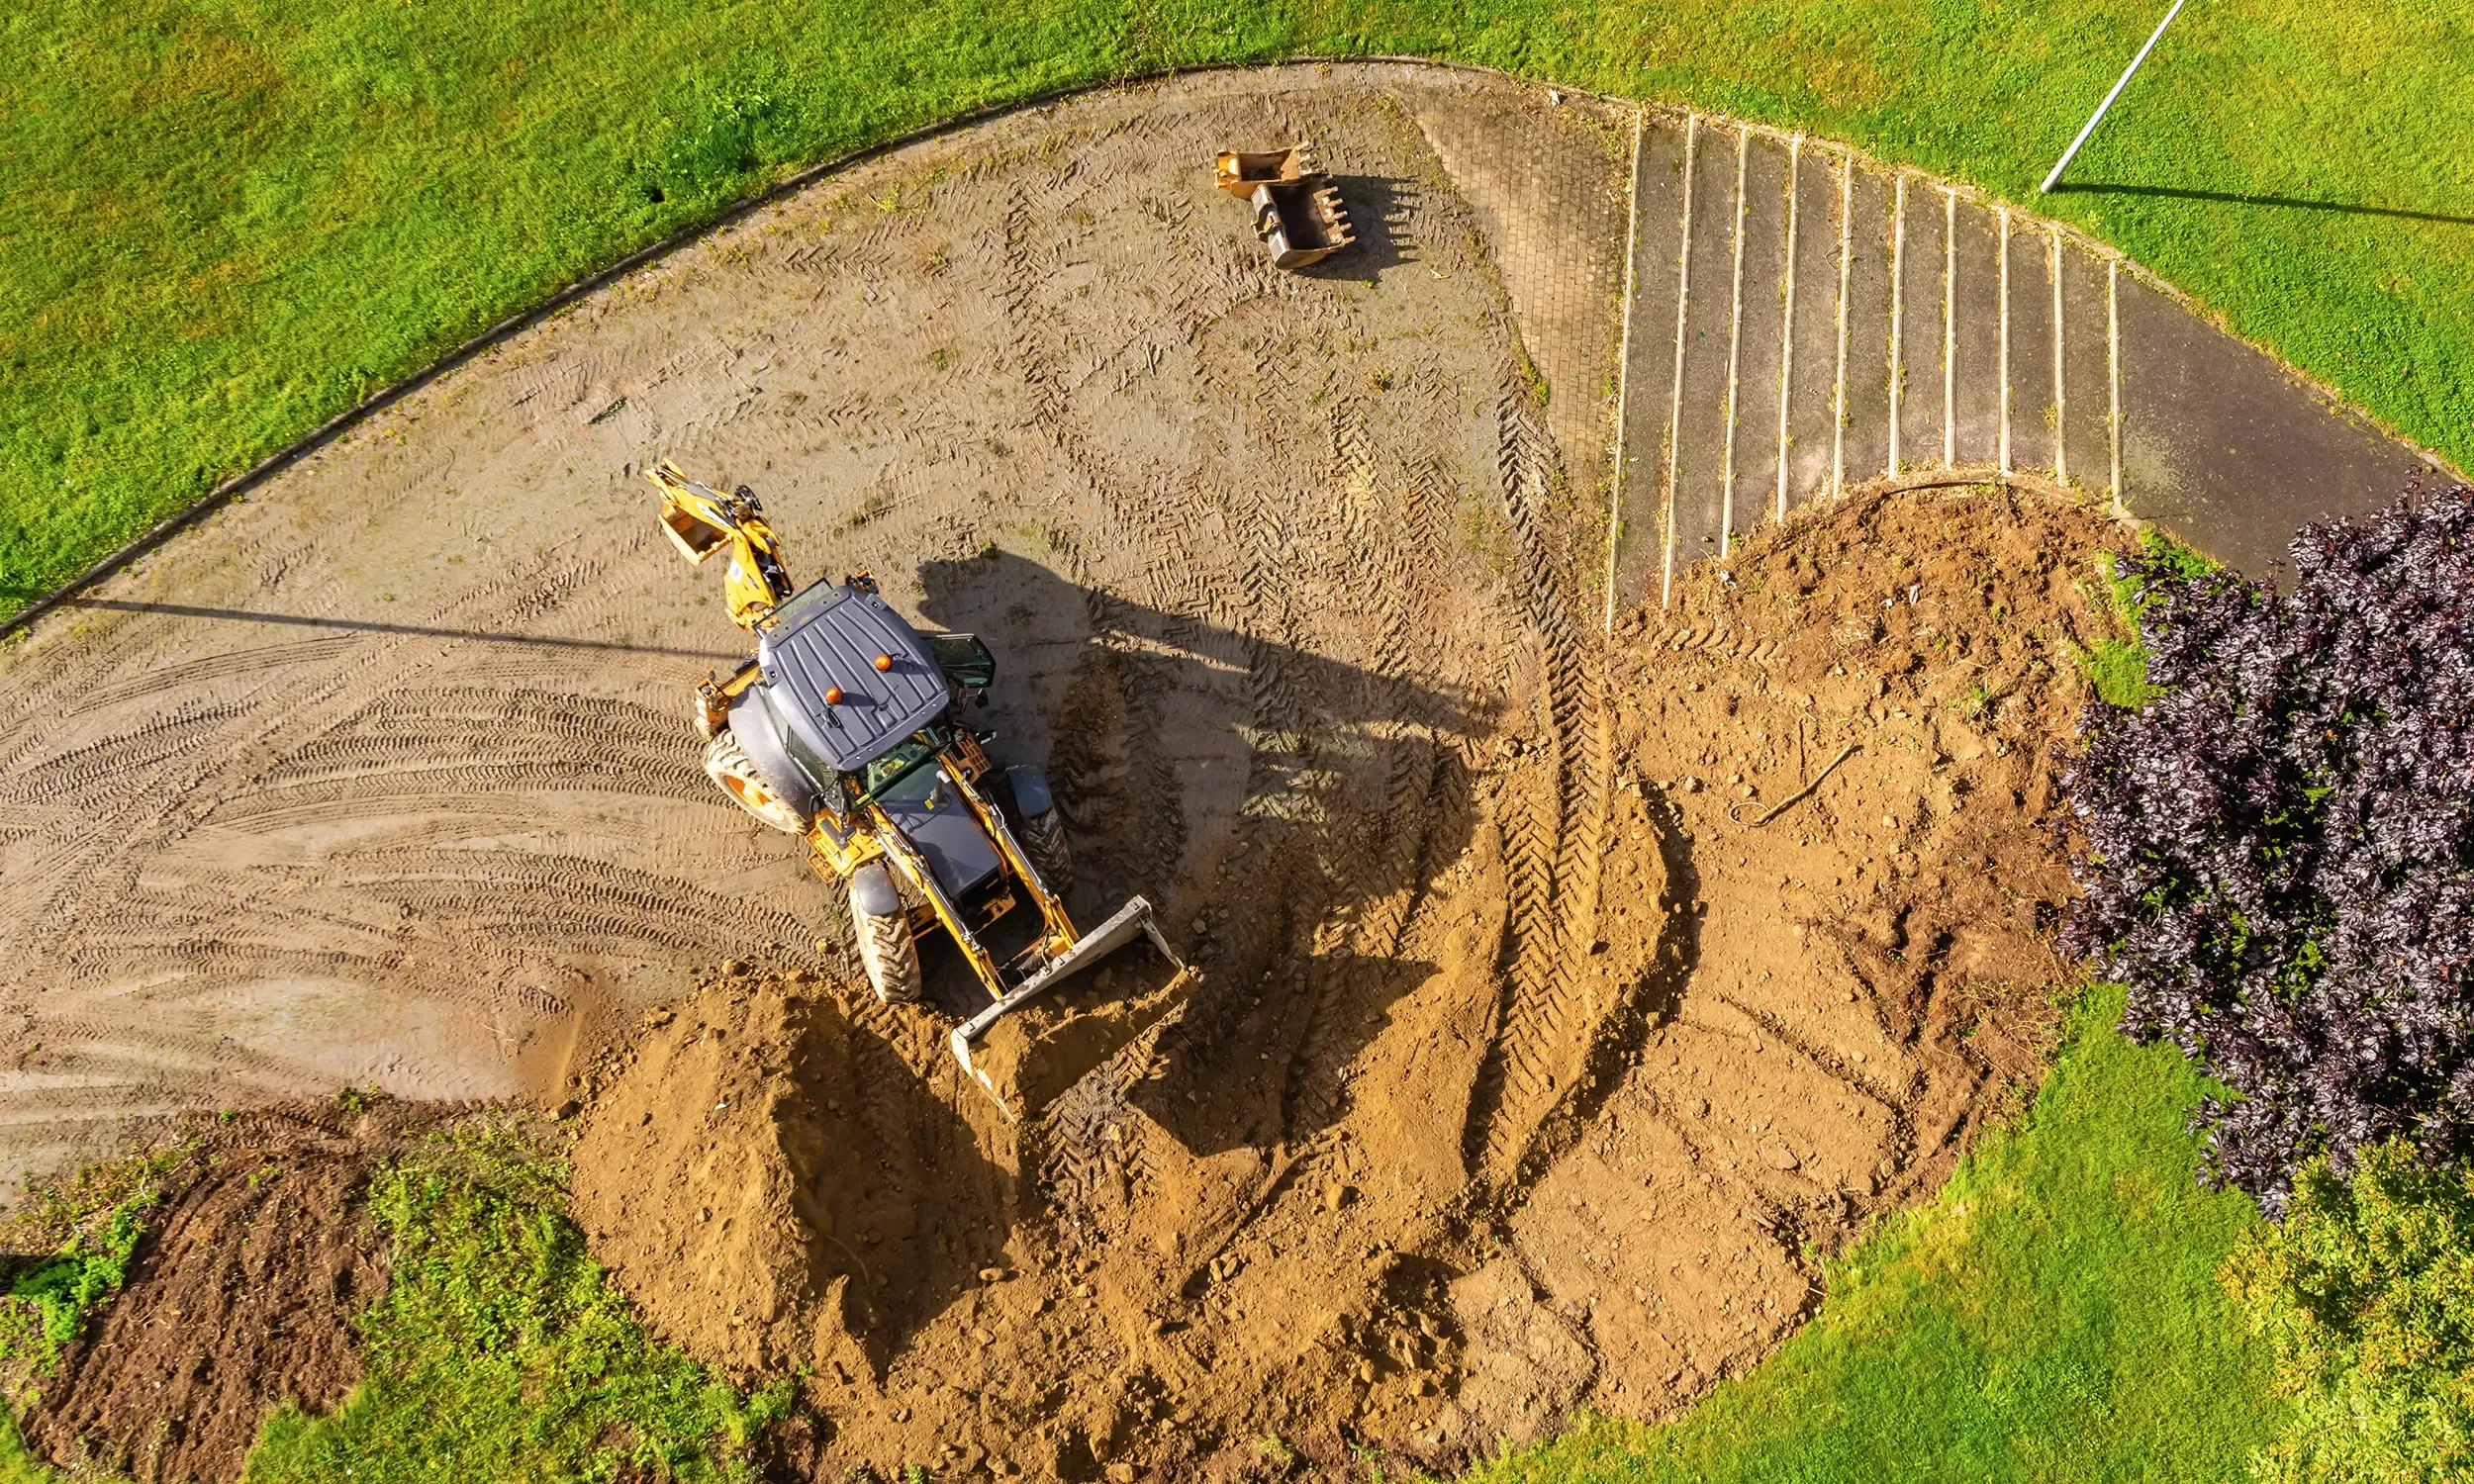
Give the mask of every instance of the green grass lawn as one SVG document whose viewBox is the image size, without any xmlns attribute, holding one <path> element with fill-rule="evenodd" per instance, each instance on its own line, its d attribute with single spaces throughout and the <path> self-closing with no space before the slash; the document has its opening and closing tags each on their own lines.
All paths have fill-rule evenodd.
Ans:
<svg viewBox="0 0 2474 1484">
<path fill-rule="evenodd" d="M 793 1383 L 787 1376 L 751 1401 L 672 1347 L 655 1344 L 564 1215 L 566 1166 L 516 1126 L 483 1121 L 462 1125 L 372 1180 L 368 1203 L 391 1255 L 389 1291 L 355 1322 L 366 1377 L 331 1416 L 313 1417 L 289 1405 L 267 1419 L 242 1474 L 245 1484 L 393 1484 L 449 1479 L 538 1484 L 618 1477 L 746 1484 L 757 1476 L 746 1450 L 756 1430 L 787 1412 Z"/>
<path fill-rule="evenodd" d="M 1725 1385 L 1677 1424 L 1656 1428 L 1594 1419 L 1558 1440 L 1473 1471 L 1472 1484 L 1690 1481 L 1700 1484 L 1876 1484 L 1880 1481 L 2154 1481 L 2177 1484 L 2240 1478 L 2285 1406 L 2268 1398 L 2268 1356 L 2241 1337 L 2238 1317 L 2215 1274 L 2238 1237 L 2259 1219 L 2246 1196 L 2201 1190 L 2192 1177 L 2199 1147 L 2182 1122 L 2202 1083 L 2175 1050 L 2134 1047 L 2112 1028 L 2122 1004 L 2119 990 L 2091 993 L 2074 1012 L 2071 1037 L 2022 1127 L 1972 1156 L 1932 1204 L 1886 1225 L 1832 1267 L 1821 1314 L 1750 1377 Z"/>
<path fill-rule="evenodd" d="M 1633 95 L 1692 102 L 1852 140 L 1875 153 L 1966 178 L 2022 202 L 2159 13 L 2159 0 L 1614 0 L 1587 7 L 1537 0 L 1269 0 L 1208 5 L 1188 0 L 853 0 L 814 6 L 763 0 L 56 0 L 0 14 L 0 613 L 11 610 L 253 461 L 507 314 L 797 165 L 962 110 L 1171 63 L 1350 51 L 1424 52 Z M 2074 174 L 2132 189 L 2057 194 L 2046 206 L 2125 248 L 2272 347 L 2461 464 L 2474 457 L 2474 116 L 2447 104 L 2474 55 L 2468 12 L 2422 0 L 2211 0 L 2188 9 Z"/>
</svg>

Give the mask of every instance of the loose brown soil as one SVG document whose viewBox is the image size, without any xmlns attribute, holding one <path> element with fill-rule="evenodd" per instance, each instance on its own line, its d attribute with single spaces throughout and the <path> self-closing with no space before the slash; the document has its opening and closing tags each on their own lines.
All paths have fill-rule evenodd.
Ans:
<svg viewBox="0 0 2474 1484">
<path fill-rule="evenodd" d="M 358 1081 L 411 1097 L 597 1095 L 577 1156 L 576 1212 L 658 1330 L 737 1374 L 804 1364 L 821 1427 L 806 1466 L 1241 1474 L 1286 1446 L 1335 1466 L 1361 1444 L 1440 1465 L 1552 1427 L 1577 1404 L 1659 1416 L 1765 1352 L 1814 1301 L 1813 1251 L 1934 1185 L 1971 1129 L 2032 1077 L 2050 965 L 2038 933 L 2065 889 L 2040 826 L 2081 683 L 2067 653 L 2096 623 L 2078 586 L 2110 527 L 2079 509 L 2007 493 L 1863 497 L 1761 534 L 1609 645 L 1597 634 L 1631 115 L 1496 80 L 1378 65 L 1186 77 L 994 121 L 868 161 L 599 295 L 322 451 L 0 656 L 0 1171 L 126 1136 L 171 1107 L 254 1103 Z M 945 1059 L 942 1033 L 978 990 L 932 952 L 927 1004 L 889 1012 L 857 993 L 838 897 L 698 775 L 689 690 L 748 647 L 656 533 L 641 469 L 660 456 L 760 492 L 802 578 L 865 568 L 922 624 L 986 634 L 1002 666 L 986 724 L 1001 762 L 1045 762 L 1065 804 L 1086 922 L 1141 891 L 1202 980 L 1189 1001 L 1029 1124 L 1008 1123 Z M 1216 148 L 1305 138 L 1342 184 L 1361 246 L 1308 273 L 1274 271 L 1207 168 Z M 1109 994 L 1161 991 L 1166 970 L 1140 949 L 1046 1009 L 1105 1030 Z M 1748 830 L 1726 807 L 1783 803 L 1851 742 L 1862 747 L 1771 824 Z M 672 1007 L 607 1062 L 595 1052 L 653 1004 Z M 344 1271 L 314 1243 L 300 1278 Z"/>
<path fill-rule="evenodd" d="M 288 1400 L 317 1413 L 336 1406 L 362 1373 L 348 1320 L 384 1290 L 388 1264 L 365 1220 L 361 1193 L 374 1166 L 459 1108 L 381 1101 L 356 1115 L 330 1104 L 302 1104 L 190 1123 L 176 1136 L 189 1150 L 163 1179 L 168 1199 L 150 1215 L 124 1291 L 67 1350 L 55 1375 L 35 1378 L 41 1401 L 24 1417 L 23 1435 L 35 1453 L 66 1468 L 101 1467 L 146 1482 L 235 1480 L 267 1413 Z"/>
<path fill-rule="evenodd" d="M 1203 1477 L 1269 1469 L 1264 1437 L 1334 1466 L 1365 1445 L 1437 1467 L 1557 1426 L 1576 1404 L 1661 1416 L 1763 1355 L 1818 1300 L 1815 1261 L 1874 1214 L 1930 1192 L 1981 1120 L 2017 1105 L 2033 1083 L 2057 967 L 2045 942 L 2067 885 L 2049 837 L 2054 758 L 2086 694 L 2072 655 L 2107 630 L 2088 595 L 2109 523 L 2059 498 L 1985 489 L 1871 493 L 1801 516 L 1689 579 L 1671 612 L 1629 616 L 1606 654 L 1602 742 L 1548 729 L 1536 695 L 1508 696 L 1502 726 L 1465 753 L 1464 824 L 1430 841 L 1388 907 L 1396 949 L 1348 953 L 1331 916 L 1301 918 L 1235 865 L 1196 930 L 1208 978 L 1181 1018 L 1110 1065 L 1034 1128 L 1008 1124 L 945 1058 L 938 1011 L 880 1005 L 842 979 L 741 964 L 651 1023 L 602 1069 L 577 1152 L 576 1215 L 659 1332 L 741 1376 L 805 1365 L 823 1428 L 805 1469 L 828 1478 L 855 1464 L 1094 1478 L 1109 1466 Z M 1557 773 L 1599 747 L 1613 781 L 1599 817 L 1541 821 Z M 1568 907 L 1545 918 L 1530 903 L 1552 866 Z"/>
</svg>

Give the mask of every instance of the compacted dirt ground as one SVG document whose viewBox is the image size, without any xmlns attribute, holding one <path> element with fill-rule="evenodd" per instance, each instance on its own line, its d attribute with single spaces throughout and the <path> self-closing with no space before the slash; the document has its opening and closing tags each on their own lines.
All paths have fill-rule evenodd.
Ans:
<svg viewBox="0 0 2474 1484">
<path fill-rule="evenodd" d="M 871 568 L 896 603 L 935 625 L 984 631 L 1004 667 L 992 724 L 1007 760 L 1048 760 L 1072 805 L 1089 908 L 1140 889 L 1194 934 L 1232 851 L 1251 850 L 1267 905 L 1308 925 L 1342 912 L 1359 953 L 1386 942 L 1384 913 L 1432 832 L 1466 828 L 1463 775 L 1439 761 L 1515 700 L 1595 568 L 1618 319 L 1629 117 L 1496 81 L 1398 67 L 1215 74 L 1079 98 L 910 145 L 834 177 L 597 295 L 360 427 L 0 651 L 0 1174 L 109 1145 L 165 1113 L 375 1085 L 405 1097 L 556 1096 L 582 1049 L 725 957 L 839 938 L 835 899 L 702 778 L 688 710 L 694 682 L 748 652 L 719 609 L 718 573 L 685 566 L 660 536 L 644 469 L 661 456 L 763 496 L 802 581 Z M 1361 243 L 1307 274 L 1278 273 L 1249 232 L 1250 208 L 1211 185 L 1215 149 L 1305 138 L 1341 182 Z M 1348 818 L 1366 821 L 1347 869 L 1278 840 Z M 1571 708 L 1572 661 L 1560 649 L 1541 704 Z"/>
<path fill-rule="evenodd" d="M 1971 1129 L 2032 1078 L 2053 966 L 2041 937 L 2065 888 L 2048 835 L 2052 760 L 2084 692 L 2071 655 L 2100 631 L 2088 558 L 2112 530 L 2065 498 L 2010 490 L 1866 492 L 1767 531 L 1602 638 L 1606 455 L 1622 234 L 1570 229 L 1621 211 L 1630 126 L 1594 105 L 1418 69 L 1211 75 L 1085 98 L 896 150 L 680 253 L 419 395 L 173 544 L 0 658 L 0 1121 L 20 1166 L 192 1107 L 257 1104 L 353 1080 L 405 1096 L 585 1098 L 574 1213 L 656 1330 L 735 1374 L 803 1367 L 815 1425 L 787 1442 L 786 1471 L 1233 1475 L 1369 1446 L 1439 1466 L 1555 1426 L 1577 1404 L 1658 1416 L 1760 1356 L 1817 1301 L 1814 1252 L 1935 1184 Z M 1000 659 L 997 753 L 1050 765 L 1080 863 L 1079 915 L 1145 892 L 1202 983 L 1182 1010 L 1028 1124 L 1007 1123 L 944 1057 L 942 1034 L 971 991 L 931 963 L 931 1004 L 887 1011 L 859 992 L 834 895 L 700 777 L 689 688 L 747 647 L 657 532 L 642 469 L 659 456 L 762 495 L 802 580 L 869 568 L 922 623 L 983 633 Z M 1207 168 L 1215 148 L 1305 138 L 1340 179 L 1362 245 L 1303 275 L 1274 272 Z M 1093 1005 L 1166 975 L 1142 949 L 1073 990 Z"/>
</svg>

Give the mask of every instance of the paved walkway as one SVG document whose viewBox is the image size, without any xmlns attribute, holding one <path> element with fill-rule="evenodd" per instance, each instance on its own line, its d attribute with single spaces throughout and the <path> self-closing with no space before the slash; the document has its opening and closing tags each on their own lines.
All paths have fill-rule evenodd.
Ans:
<svg viewBox="0 0 2474 1484">
<path fill-rule="evenodd" d="M 1945 181 L 1859 159 L 1841 146 L 1697 116 L 1643 114 L 1635 159 L 1612 597 L 1617 605 L 1664 601 L 1679 571 L 1801 504 L 1872 479 L 1943 467 L 2040 471 L 2157 523 L 2244 571 L 2265 571 L 2297 525 L 2323 514 L 2363 510 L 2391 500 L 2426 456 L 2371 427 L 2093 242 Z"/>
</svg>

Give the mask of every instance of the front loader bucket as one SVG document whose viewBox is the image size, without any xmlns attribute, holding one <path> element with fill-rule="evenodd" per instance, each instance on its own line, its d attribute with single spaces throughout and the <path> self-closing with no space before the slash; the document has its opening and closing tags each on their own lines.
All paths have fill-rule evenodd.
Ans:
<svg viewBox="0 0 2474 1484">
<path fill-rule="evenodd" d="M 1189 997 L 1197 974 L 1184 965 L 1157 926 L 1147 899 L 1137 896 L 1045 967 L 951 1033 L 950 1046 L 957 1061 L 999 1103 L 1010 1120 L 1028 1118 Z M 1097 1003 L 1055 1007 L 1032 1024 L 1014 1016 L 1025 1004 L 1146 935 L 1174 974 L 1163 983 L 1143 986 Z M 1003 1022 L 1003 1032 L 990 1036 Z"/>
</svg>

